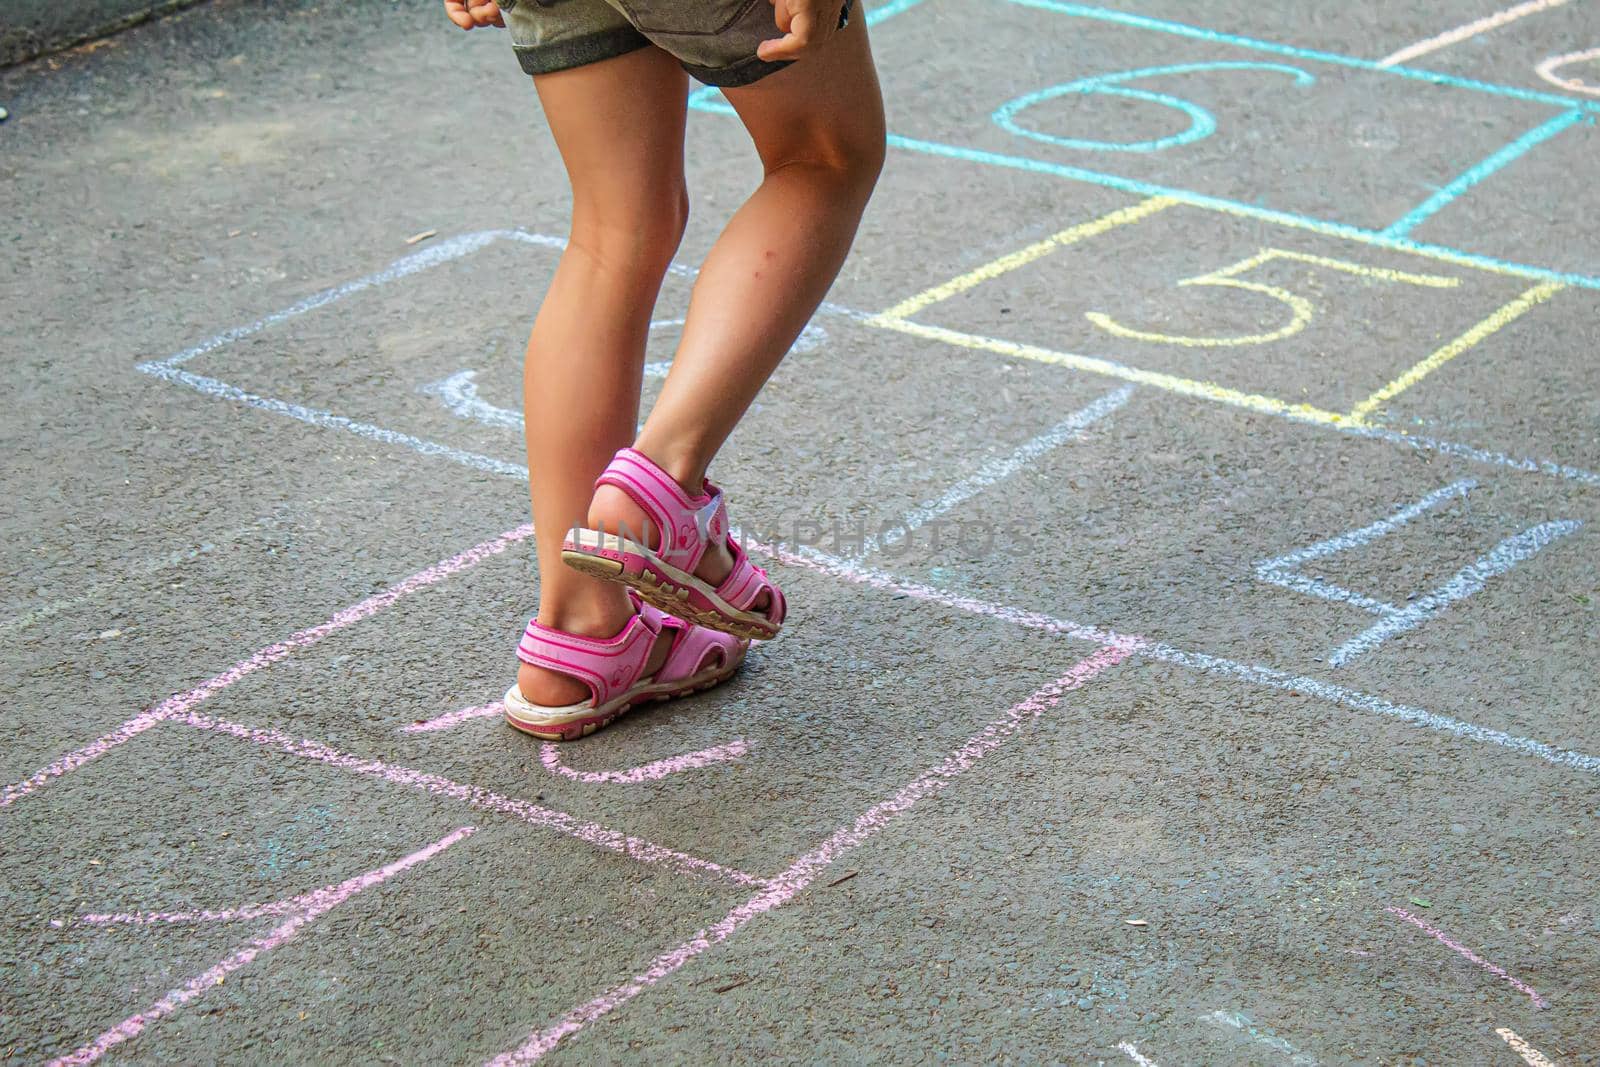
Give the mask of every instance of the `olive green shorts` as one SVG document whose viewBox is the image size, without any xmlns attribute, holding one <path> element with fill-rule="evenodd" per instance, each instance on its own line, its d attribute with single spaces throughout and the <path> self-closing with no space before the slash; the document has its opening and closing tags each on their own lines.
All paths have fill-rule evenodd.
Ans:
<svg viewBox="0 0 1600 1067">
<path fill-rule="evenodd" d="M 532 75 L 551 73 L 615 57 L 652 44 L 677 58 L 687 72 L 703 83 L 715 86 L 745 86 L 789 64 L 759 60 L 755 52 L 759 42 L 780 37 L 770 0 L 498 0 L 501 11 L 523 70 Z M 844 0 L 840 26 L 848 20 L 852 0 Z"/>
</svg>

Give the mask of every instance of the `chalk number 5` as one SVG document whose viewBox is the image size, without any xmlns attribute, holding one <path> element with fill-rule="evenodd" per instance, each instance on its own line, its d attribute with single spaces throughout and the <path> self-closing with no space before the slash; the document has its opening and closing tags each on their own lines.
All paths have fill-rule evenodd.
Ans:
<svg viewBox="0 0 1600 1067">
<path fill-rule="evenodd" d="M 1459 279 L 1434 275 L 1408 273 L 1282 249 L 1267 248 L 1248 258 L 1213 272 L 1181 280 L 1176 285 L 1225 287 L 1260 294 L 1281 303 L 1289 318 L 1283 326 L 1268 332 L 1240 336 L 1220 337 L 1172 335 L 1130 328 L 1099 311 L 1086 312 L 1086 318 L 1096 326 L 1120 337 L 1158 343 L 1198 347 L 1223 347 L 1271 343 L 1292 336 L 1302 331 L 1314 316 L 1315 308 L 1309 299 L 1282 287 L 1242 279 L 1238 276 L 1275 260 L 1293 260 L 1374 280 L 1436 288 L 1450 288 L 1460 285 Z"/>
</svg>

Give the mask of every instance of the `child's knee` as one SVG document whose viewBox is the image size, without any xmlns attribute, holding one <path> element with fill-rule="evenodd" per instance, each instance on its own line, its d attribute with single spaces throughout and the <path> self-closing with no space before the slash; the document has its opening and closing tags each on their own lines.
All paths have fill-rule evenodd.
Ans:
<svg viewBox="0 0 1600 1067">
<path fill-rule="evenodd" d="M 572 243 L 583 248 L 607 265 L 629 271 L 664 272 L 673 261 L 687 225 L 689 207 L 686 189 L 681 185 L 676 189 L 654 190 L 625 204 L 591 204 L 578 201 L 573 206 Z"/>
<path fill-rule="evenodd" d="M 886 144 L 883 129 L 867 124 L 862 129 L 822 131 L 802 143 L 790 146 L 790 150 L 769 162 L 766 169 L 769 174 L 780 169 L 797 165 L 819 169 L 829 180 L 858 195 L 864 201 L 874 188 L 885 162 Z"/>
</svg>

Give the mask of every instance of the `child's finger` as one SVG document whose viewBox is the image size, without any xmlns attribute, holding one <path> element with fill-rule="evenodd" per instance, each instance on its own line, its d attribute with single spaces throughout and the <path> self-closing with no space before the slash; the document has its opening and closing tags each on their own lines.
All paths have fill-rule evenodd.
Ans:
<svg viewBox="0 0 1600 1067">
<path fill-rule="evenodd" d="M 473 19 L 476 26 L 483 27 L 503 24 L 497 4 L 489 0 L 468 0 L 468 10 Z"/>
<path fill-rule="evenodd" d="M 770 62 L 793 62 L 822 43 L 816 39 L 819 35 L 815 33 L 816 19 L 808 12 L 796 11 L 791 18 L 789 30 L 783 38 L 762 42 L 757 49 L 758 58 Z"/>
<path fill-rule="evenodd" d="M 787 34 L 791 31 L 792 13 L 788 0 L 773 0 L 775 24 L 782 33 Z"/>
<path fill-rule="evenodd" d="M 460 28 L 468 30 L 474 28 L 475 23 L 473 17 L 467 12 L 465 0 L 445 0 L 445 9 L 447 17 Z"/>
</svg>

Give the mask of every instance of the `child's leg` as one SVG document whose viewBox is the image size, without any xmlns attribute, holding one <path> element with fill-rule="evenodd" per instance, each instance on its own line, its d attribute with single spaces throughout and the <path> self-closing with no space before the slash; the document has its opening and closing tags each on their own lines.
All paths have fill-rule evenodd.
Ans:
<svg viewBox="0 0 1600 1067">
<path fill-rule="evenodd" d="M 651 46 L 608 60 L 534 78 L 537 90 L 573 188 L 571 235 L 531 332 L 525 363 L 526 438 L 540 580 L 539 622 L 559 630 L 598 637 L 615 635 L 634 613 L 621 586 L 601 582 L 561 565 L 563 535 L 583 518 L 593 494 L 593 483 L 615 452 L 633 438 L 637 421 L 646 338 L 659 286 L 677 248 L 687 217 L 683 162 L 686 84 L 677 61 Z M 588 688 L 571 677 L 522 663 L 518 683 L 525 698 L 538 705 L 561 705 L 586 699 Z"/>
<path fill-rule="evenodd" d="M 635 445 L 687 489 L 697 492 L 708 464 L 816 309 L 842 265 L 883 162 L 885 135 L 881 99 L 863 21 L 858 19 L 831 40 L 825 50 L 748 86 L 725 91 L 755 143 L 765 170 L 764 181 L 729 222 L 704 263 L 695 286 L 678 350 L 664 387 Z M 591 528 L 642 530 L 645 516 L 620 491 L 602 486 L 588 515 Z M 725 551 L 701 564 L 698 575 L 714 584 L 726 574 L 732 561 Z"/>
</svg>

